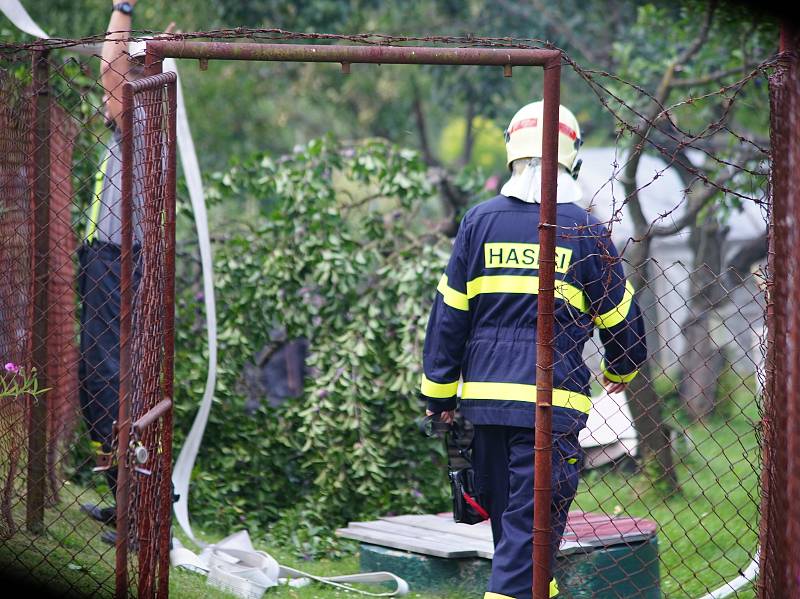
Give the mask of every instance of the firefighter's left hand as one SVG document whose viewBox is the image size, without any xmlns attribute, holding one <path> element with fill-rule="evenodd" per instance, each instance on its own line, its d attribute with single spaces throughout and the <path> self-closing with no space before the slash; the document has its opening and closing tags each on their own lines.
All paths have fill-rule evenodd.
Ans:
<svg viewBox="0 0 800 599">
<path fill-rule="evenodd" d="M 440 421 L 447 424 L 452 424 L 454 418 L 455 410 L 449 410 L 451 411 L 446 411 L 438 413 Z M 437 414 L 430 410 L 426 410 L 426 416 L 433 416 Z"/>
<path fill-rule="evenodd" d="M 614 394 L 624 392 L 627 386 L 627 383 L 615 382 L 611 381 L 604 376 L 603 375 L 601 383 L 608 394 Z"/>
</svg>

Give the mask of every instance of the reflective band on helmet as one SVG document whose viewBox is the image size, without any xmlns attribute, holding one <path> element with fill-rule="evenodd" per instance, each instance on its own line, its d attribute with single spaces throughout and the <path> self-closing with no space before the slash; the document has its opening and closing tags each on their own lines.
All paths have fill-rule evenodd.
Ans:
<svg viewBox="0 0 800 599">
<path fill-rule="evenodd" d="M 527 119 L 523 119 L 511 125 L 506 133 L 510 136 L 513 133 L 520 129 L 538 126 L 538 118 L 529 118 Z M 578 137 L 576 131 L 563 122 L 559 122 L 559 132 L 565 135 L 574 141 Z"/>
<path fill-rule="evenodd" d="M 490 293 L 512 293 L 537 295 L 539 291 L 539 277 L 530 275 L 496 275 L 494 276 L 482 276 L 467 282 L 467 291 L 466 298 L 471 299 L 481 294 Z M 588 312 L 588 301 L 580 289 L 561 280 L 555 280 L 555 297 L 567 302 L 582 312 Z"/>
<path fill-rule="evenodd" d="M 420 390 L 422 394 L 428 397 L 440 399 L 450 398 L 456 394 L 458 386 L 458 381 L 450 383 L 438 383 L 431 381 L 423 374 Z"/>
<path fill-rule="evenodd" d="M 607 370 L 604 359 L 601 359 L 600 365 L 601 371 L 606 378 L 610 381 L 618 383 L 628 383 L 634 379 L 638 373 L 638 369 L 630 373 L 622 375 L 613 373 Z"/>
<path fill-rule="evenodd" d="M 463 382 L 461 398 L 472 400 L 496 400 L 519 401 L 531 403 L 536 403 L 537 389 L 535 385 L 511 383 L 481 382 Z M 592 402 L 590 397 L 576 392 L 559 389 L 552 389 L 552 406 L 567 408 L 589 414 Z"/>
<path fill-rule="evenodd" d="M 520 129 L 531 127 L 538 127 L 538 118 L 529 118 L 527 119 L 523 119 L 511 125 L 508 130 L 509 135 Z"/>
<path fill-rule="evenodd" d="M 450 307 L 464 311 L 468 311 L 469 307 L 467 295 L 449 287 L 447 275 L 444 273 L 437 287 L 437 291 L 442 294 L 444 303 Z"/>
<path fill-rule="evenodd" d="M 626 281 L 626 283 L 623 297 L 618 305 L 609 311 L 601 315 L 597 316 L 594 320 L 595 325 L 599 328 L 604 329 L 610 328 L 625 320 L 630 310 L 634 294 L 634 290 L 630 282 Z"/>
<path fill-rule="evenodd" d="M 577 132 L 567 125 L 562 122 L 559 122 L 559 132 L 567 136 L 574 141 L 577 139 Z"/>
</svg>

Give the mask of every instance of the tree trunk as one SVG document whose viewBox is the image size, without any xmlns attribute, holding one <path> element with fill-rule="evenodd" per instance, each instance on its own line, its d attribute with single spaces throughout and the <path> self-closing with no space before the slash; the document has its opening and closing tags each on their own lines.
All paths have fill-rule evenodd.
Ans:
<svg viewBox="0 0 800 599">
<path fill-rule="evenodd" d="M 684 326 L 685 349 L 679 361 L 683 372 L 679 389 L 680 397 L 691 417 L 697 420 L 709 415 L 715 407 L 718 383 L 726 361 L 712 338 L 712 330 L 715 325 L 713 306 L 717 304 L 726 293 L 719 280 L 722 264 L 722 246 L 726 235 L 713 215 L 708 214 L 700 225 L 692 228 L 689 241 L 694 254 L 688 299 L 689 317 Z"/>
<path fill-rule="evenodd" d="M 660 343 L 656 328 L 659 322 L 658 305 L 650 285 L 652 279 L 650 261 L 650 242 L 646 238 L 638 243 L 632 245 L 627 252 L 631 268 L 629 279 L 636 292 L 636 298 L 641 309 L 647 333 L 648 359 L 641 367 L 638 375 L 629 384 L 626 392 L 634 426 L 639 436 L 639 445 L 642 470 L 653 479 L 656 486 L 669 493 L 677 488 L 677 478 L 674 467 L 670 430 L 664 421 L 663 402 L 653 386 L 653 357 Z"/>
</svg>

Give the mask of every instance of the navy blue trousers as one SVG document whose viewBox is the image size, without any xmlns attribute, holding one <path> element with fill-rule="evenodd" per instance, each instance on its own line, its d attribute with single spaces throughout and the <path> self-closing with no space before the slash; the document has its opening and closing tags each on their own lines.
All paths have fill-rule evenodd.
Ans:
<svg viewBox="0 0 800 599">
<path fill-rule="evenodd" d="M 118 416 L 120 341 L 120 247 L 111 243 L 94 242 L 82 246 L 79 251 L 79 275 L 78 284 L 81 301 L 80 358 L 79 366 L 80 402 L 82 413 L 92 440 L 101 444 L 105 452 L 111 450 L 113 436 L 112 427 Z M 140 272 L 135 268 L 133 277 L 134 291 L 140 279 Z M 134 261 L 139 252 L 134 251 Z"/>
<path fill-rule="evenodd" d="M 475 425 L 472 458 L 476 479 L 476 487 L 490 515 L 495 549 L 488 592 L 518 599 L 530 599 L 532 595 L 532 545 L 534 481 L 534 430 L 529 428 L 502 426 Z M 558 549 L 566 524 L 568 511 L 578 486 L 581 451 L 576 433 L 560 437 L 554 432 L 553 443 L 551 523 L 553 531 L 551 542 L 551 565 Z"/>
</svg>

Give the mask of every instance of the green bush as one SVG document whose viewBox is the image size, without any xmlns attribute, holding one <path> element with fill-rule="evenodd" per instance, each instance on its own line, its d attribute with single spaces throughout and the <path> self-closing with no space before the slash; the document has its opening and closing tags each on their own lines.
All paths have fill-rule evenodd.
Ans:
<svg viewBox="0 0 800 599">
<path fill-rule="evenodd" d="M 211 200 L 235 214 L 248 202 L 258 204 L 261 217 L 232 234 L 214 250 L 219 330 L 219 370 L 216 399 L 191 484 L 190 508 L 196 525 L 226 533 L 243 526 L 292 544 L 299 553 L 310 556 L 337 549 L 332 530 L 352 520 L 392 513 L 447 509 L 449 493 L 444 472 L 445 456 L 440 444 L 423 438 L 413 422 L 423 411 L 417 398 L 424 330 L 435 287 L 446 261 L 451 243 L 425 228 L 416 214 L 433 194 L 417 154 L 374 139 L 348 148 L 324 138 L 279 161 L 259 156 L 215 177 Z M 270 331 L 282 327 L 289 338 L 305 337 L 311 343 L 304 395 L 275 409 L 263 403 L 253 415 L 246 414 L 241 382 L 243 369 L 270 341 Z M 176 355 L 176 447 L 189 427 L 203 390 L 206 374 L 205 336 L 202 332 L 202 307 L 193 285 L 179 285 Z"/>
</svg>

